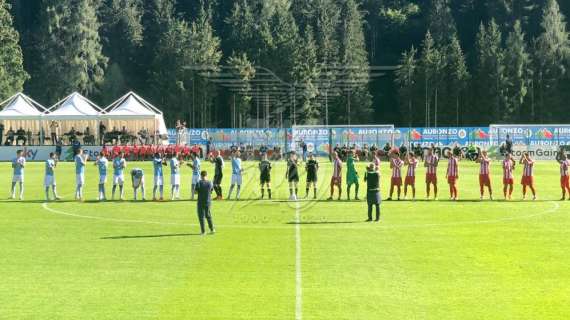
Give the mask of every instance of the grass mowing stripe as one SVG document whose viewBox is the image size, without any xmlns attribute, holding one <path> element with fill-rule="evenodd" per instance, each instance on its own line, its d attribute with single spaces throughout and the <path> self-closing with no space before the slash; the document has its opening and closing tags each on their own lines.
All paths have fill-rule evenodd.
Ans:
<svg viewBox="0 0 570 320">
<path fill-rule="evenodd" d="M 301 252 L 301 235 L 300 206 L 298 201 L 295 204 L 296 211 L 295 220 L 295 227 L 296 249 L 296 310 L 296 320 L 302 320 L 302 285 Z"/>
</svg>

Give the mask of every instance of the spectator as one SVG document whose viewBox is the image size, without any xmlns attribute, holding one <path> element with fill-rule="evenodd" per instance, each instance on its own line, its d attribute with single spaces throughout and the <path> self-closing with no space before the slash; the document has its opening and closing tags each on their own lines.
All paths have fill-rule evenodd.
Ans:
<svg viewBox="0 0 570 320">
<path fill-rule="evenodd" d="M 16 145 L 20 145 L 20 142 L 23 142 L 23 145 L 26 145 L 27 140 L 26 135 L 27 134 L 25 130 L 21 127 L 16 131 Z"/>
<path fill-rule="evenodd" d="M 302 139 L 301 138 L 300 145 L 302 152 L 302 156 L 303 162 L 306 162 L 307 158 L 307 155 L 308 147 L 304 140 Z"/>
<path fill-rule="evenodd" d="M 13 145 L 15 137 L 15 133 L 12 128 L 11 126 L 7 132 L 7 137 L 4 145 L 7 146 Z"/>
<path fill-rule="evenodd" d="M 29 145 L 33 145 L 33 134 L 31 130 L 29 128 L 26 133 L 27 139 L 27 144 Z"/>
<path fill-rule="evenodd" d="M 53 145 L 56 145 L 58 141 L 59 137 L 59 130 L 60 126 L 58 122 L 54 120 L 53 119 L 50 123 L 49 127 L 50 129 L 50 134 L 51 140 Z"/>
<path fill-rule="evenodd" d="M 100 122 L 99 125 L 99 143 L 100 145 L 104 145 L 104 140 L 106 132 L 106 127 L 103 122 Z"/>
<path fill-rule="evenodd" d="M 3 140 L 3 133 L 5 128 L 3 123 L 0 123 L 0 145 L 2 144 Z"/>
<path fill-rule="evenodd" d="M 505 148 L 507 153 L 512 154 L 512 150 L 513 144 L 512 140 L 509 135 L 507 133 L 505 143 Z"/>
</svg>

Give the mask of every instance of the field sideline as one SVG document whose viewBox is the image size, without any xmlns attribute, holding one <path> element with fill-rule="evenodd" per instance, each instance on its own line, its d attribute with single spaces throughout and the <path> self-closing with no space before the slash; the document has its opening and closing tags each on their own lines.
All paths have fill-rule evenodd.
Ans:
<svg viewBox="0 0 570 320">
<path fill-rule="evenodd" d="M 569 201 L 560 202 L 559 169 L 557 162 L 538 162 L 535 169 L 539 201 L 521 202 L 520 165 L 515 169 L 515 201 L 478 201 L 478 166 L 464 161 L 460 165 L 459 202 L 448 201 L 448 189 L 444 179 L 446 161 L 440 163 L 440 201 L 425 201 L 424 169 L 418 168 L 418 201 L 383 202 L 381 223 L 366 223 L 365 201 L 327 201 L 331 165 L 321 161 L 319 201 L 288 202 L 284 162 L 274 163 L 273 178 L 274 201 L 256 201 L 259 195 L 257 162 L 245 162 L 244 188 L 241 201 L 214 202 L 213 215 L 218 234 L 200 238 L 194 203 L 190 201 L 190 168 L 183 168 L 182 202 L 132 202 L 132 189 L 128 180 L 126 191 L 127 201 L 97 203 L 97 168 L 90 164 L 86 174 L 86 202 L 72 202 L 75 181 L 73 164 L 61 163 L 56 172 L 59 191 L 64 201 L 43 204 L 43 163 L 28 163 L 26 170 L 26 196 L 23 202 L 7 200 L 11 178 L 10 163 L 0 163 L 0 198 L 0 275 L 0 319 L 564 319 L 570 312 L 570 272 Z M 500 162 L 494 162 L 492 167 L 495 198 L 502 199 Z M 150 162 L 127 164 L 145 169 L 147 199 L 152 197 L 152 171 Z M 389 175 L 388 164 L 383 162 L 382 198 L 387 198 Z M 225 197 L 229 187 L 230 165 L 227 161 L 223 187 Z M 302 174 L 299 194 L 304 196 L 304 178 Z M 358 163 L 361 179 L 366 164 Z M 361 183 L 360 197 L 365 197 L 365 184 Z M 213 174 L 213 167 L 203 162 L 203 167 Z M 169 198 L 170 186 L 164 186 Z M 170 180 L 168 168 L 164 179 Z M 106 186 L 110 198 L 111 184 Z"/>
</svg>

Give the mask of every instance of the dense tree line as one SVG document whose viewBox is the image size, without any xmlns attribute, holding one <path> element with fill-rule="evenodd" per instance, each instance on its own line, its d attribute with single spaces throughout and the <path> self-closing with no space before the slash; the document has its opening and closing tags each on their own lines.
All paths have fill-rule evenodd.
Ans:
<svg viewBox="0 0 570 320">
<path fill-rule="evenodd" d="M 133 89 L 164 110 L 170 123 L 181 117 L 192 126 L 246 126 L 247 120 L 262 115 L 270 125 L 336 123 L 391 123 L 416 126 L 475 125 L 497 122 L 569 122 L 570 116 L 566 103 L 570 97 L 570 45 L 565 15 L 570 13 L 570 3 L 553 0 L 177 0 L 0 0 L 0 100 L 22 89 L 46 105 L 51 105 L 72 91 L 78 90 L 101 105 L 106 105 L 126 91 Z M 272 88 L 262 87 L 254 80 L 268 71 L 279 77 L 289 88 L 277 87 L 290 98 L 270 102 L 272 112 L 259 113 L 259 93 Z M 232 90 L 218 83 L 216 75 L 234 79 Z M 394 72 L 391 67 L 379 78 L 376 66 L 399 66 Z"/>
</svg>

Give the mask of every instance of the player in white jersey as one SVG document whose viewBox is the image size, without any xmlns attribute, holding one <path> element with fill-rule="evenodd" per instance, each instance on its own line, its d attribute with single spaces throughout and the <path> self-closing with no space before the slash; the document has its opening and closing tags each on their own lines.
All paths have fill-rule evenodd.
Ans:
<svg viewBox="0 0 570 320">
<path fill-rule="evenodd" d="M 201 162 L 197 154 L 193 152 L 191 154 L 192 163 L 188 163 L 188 165 L 192 170 L 191 191 L 191 200 L 194 200 L 196 189 L 195 190 L 196 184 L 200 181 L 201 177 L 200 175 L 201 173 Z"/>
<path fill-rule="evenodd" d="M 12 162 L 13 173 L 11 189 L 11 195 L 10 199 L 15 199 L 16 186 L 18 183 L 20 188 L 19 199 L 23 201 L 24 191 L 24 169 L 26 164 L 26 160 L 24 156 L 24 152 L 21 150 L 16 151 L 16 158 Z"/>
<path fill-rule="evenodd" d="M 534 185 L 534 164 L 535 162 L 528 153 L 529 152 L 524 152 L 521 157 L 520 162 L 523 166 L 523 174 L 521 183 L 523 186 L 523 200 L 526 200 L 527 187 L 530 188 L 533 195 L 533 200 L 537 199 L 536 191 Z"/>
<path fill-rule="evenodd" d="M 334 187 L 336 186 L 338 189 L 338 200 L 342 199 L 341 198 L 342 190 L 342 166 L 343 164 L 337 152 L 333 152 L 333 174 L 331 178 L 330 187 L 330 196 L 327 200 L 332 200 L 334 195 Z"/>
<path fill-rule="evenodd" d="M 404 198 L 406 199 L 407 198 L 408 186 L 410 186 L 412 191 L 412 199 L 415 200 L 416 192 L 415 185 L 416 169 L 418 164 L 418 160 L 416 158 L 415 154 L 412 152 L 408 152 L 405 163 L 408 167 L 407 172 L 404 183 Z"/>
<path fill-rule="evenodd" d="M 516 163 L 511 154 L 506 152 L 505 157 L 502 163 L 503 173 L 503 192 L 505 200 L 509 200 L 512 199 L 513 188 L 514 184 L 514 177 L 513 173 Z"/>
<path fill-rule="evenodd" d="M 397 200 L 400 200 L 401 193 L 402 179 L 401 170 L 405 162 L 401 160 L 399 152 L 392 152 L 392 150 L 389 154 L 390 160 L 390 167 L 392 171 L 391 182 L 390 187 L 389 198 L 386 200 L 392 200 L 393 193 L 395 188 L 397 189 Z"/>
<path fill-rule="evenodd" d="M 109 161 L 108 160 L 105 154 L 105 152 L 102 153 L 97 157 L 95 162 L 94 165 L 97 166 L 99 175 L 98 188 L 98 200 L 101 201 L 105 201 L 106 199 L 106 195 L 105 186 L 107 179 L 107 169 Z"/>
<path fill-rule="evenodd" d="M 235 186 L 237 185 L 236 200 L 239 200 L 241 191 L 242 177 L 243 170 L 242 167 L 242 162 L 240 156 L 241 155 L 240 151 L 236 151 L 231 155 L 232 172 L 231 183 L 227 199 L 231 199 L 231 195 Z"/>
<path fill-rule="evenodd" d="M 562 192 L 562 196 L 561 200 L 565 200 L 566 198 L 566 192 L 568 192 L 568 198 L 570 201 L 570 180 L 569 176 L 570 160 L 570 154 L 566 155 L 564 153 L 560 153 L 560 157 L 558 160 L 560 164 L 561 186 Z"/>
<path fill-rule="evenodd" d="M 83 200 L 83 189 L 85 182 L 85 167 L 89 157 L 89 155 L 83 153 L 83 149 L 78 149 L 75 159 L 76 173 L 76 185 L 75 200 Z"/>
<path fill-rule="evenodd" d="M 50 186 L 52 189 L 53 195 L 55 200 L 59 200 L 60 198 L 57 193 L 56 187 L 55 170 L 57 163 L 57 159 L 55 153 L 51 152 L 49 155 L 49 159 L 45 161 L 45 175 L 44 179 L 45 195 L 46 201 L 50 201 Z"/>
<path fill-rule="evenodd" d="M 161 157 L 160 153 L 155 153 L 153 159 L 154 182 L 153 193 L 153 201 L 157 201 L 157 188 L 160 193 L 160 201 L 163 201 L 164 197 L 164 179 L 163 166 L 167 165 L 165 160 Z"/>
<path fill-rule="evenodd" d="M 145 186 L 144 171 L 139 168 L 135 168 L 131 170 L 131 178 L 134 196 L 134 201 L 138 200 L 138 191 L 140 188 L 142 200 L 144 201 L 146 200 L 145 195 Z"/>
<path fill-rule="evenodd" d="M 127 164 L 125 158 L 125 152 L 120 152 L 119 156 L 113 160 L 113 182 L 112 195 L 112 199 L 115 199 L 115 194 L 117 186 L 119 187 L 120 191 L 120 200 L 124 200 L 124 180 L 125 182 L 124 173 L 125 168 L 126 170 Z"/>
<path fill-rule="evenodd" d="M 171 200 L 178 199 L 176 200 L 180 199 L 180 185 L 181 181 L 180 174 L 180 163 L 178 159 L 179 154 L 177 153 L 173 153 L 169 162 L 169 163 L 171 171 Z"/>
<path fill-rule="evenodd" d="M 493 195 L 490 176 L 490 170 L 491 160 L 488 156 L 487 150 L 483 150 L 479 156 L 475 161 L 480 164 L 479 180 L 480 190 L 480 199 L 483 200 L 485 187 L 488 188 L 490 200 L 493 200 Z"/>
</svg>

